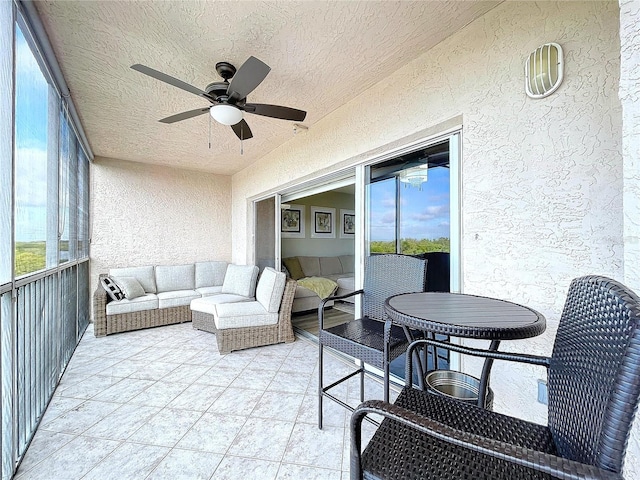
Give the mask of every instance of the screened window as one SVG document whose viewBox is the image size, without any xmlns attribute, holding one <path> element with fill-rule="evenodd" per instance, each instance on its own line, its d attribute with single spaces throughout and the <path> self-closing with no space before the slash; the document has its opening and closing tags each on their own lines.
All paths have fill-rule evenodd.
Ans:
<svg viewBox="0 0 640 480">
<path fill-rule="evenodd" d="M 80 337 L 87 327 L 89 319 L 89 161 L 79 139 L 79 126 L 72 121 L 68 111 L 74 109 L 68 98 L 63 101 L 59 91 L 66 91 L 63 79 L 49 74 L 57 71 L 54 58 L 41 56 L 41 52 L 50 50 L 46 38 L 38 28 L 32 28 L 36 10 L 30 3 L 0 1 L 0 355 L 1 465 L 1 478 L 12 478 L 17 464 L 24 453 Z"/>
<path fill-rule="evenodd" d="M 77 246 L 77 216 L 73 215 L 78 198 L 78 153 L 76 137 L 64 111 L 60 115 L 60 157 L 58 229 L 59 235 L 59 263 L 63 263 L 76 258 Z"/>
<path fill-rule="evenodd" d="M 20 27 L 16 25 L 16 52 L 15 67 L 16 71 L 15 126 L 15 273 L 17 277 L 41 270 L 55 263 L 57 244 L 57 186 L 58 179 L 57 164 L 57 129 L 52 128 L 52 124 L 57 125 L 57 121 L 51 122 L 51 117 L 57 118 L 59 107 L 57 94 L 47 81 Z"/>
<path fill-rule="evenodd" d="M 13 122 L 12 115 L 13 93 L 13 71 L 12 67 L 13 59 L 13 30 L 12 7 L 11 2 L 0 2 L 0 286 L 11 281 L 13 252 L 11 248 L 12 220 L 11 197 L 12 193 L 12 180 Z"/>
<path fill-rule="evenodd" d="M 77 258 L 89 258 L 89 161 L 82 149 L 78 148 L 77 153 L 78 166 L 77 167 L 77 198 L 78 196 L 76 213 L 77 217 Z"/>
</svg>

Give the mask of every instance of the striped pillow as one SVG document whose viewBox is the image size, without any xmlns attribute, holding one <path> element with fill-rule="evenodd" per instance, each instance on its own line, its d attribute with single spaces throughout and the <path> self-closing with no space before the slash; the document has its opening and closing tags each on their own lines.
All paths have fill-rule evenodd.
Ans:
<svg viewBox="0 0 640 480">
<path fill-rule="evenodd" d="M 121 300 L 125 297 L 119 286 L 110 278 L 111 277 L 106 276 L 101 279 L 101 283 L 111 300 L 116 301 Z"/>
</svg>

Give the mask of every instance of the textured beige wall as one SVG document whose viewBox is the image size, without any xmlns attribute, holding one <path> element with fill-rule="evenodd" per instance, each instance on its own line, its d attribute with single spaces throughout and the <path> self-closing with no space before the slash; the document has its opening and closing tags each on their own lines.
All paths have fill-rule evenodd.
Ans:
<svg viewBox="0 0 640 480">
<path fill-rule="evenodd" d="M 351 101 L 257 163 L 233 176 L 233 260 L 243 262 L 251 250 L 247 201 L 253 197 L 351 164 L 382 146 L 419 133 L 456 116 L 462 116 L 462 276 L 464 292 L 507 299 L 533 307 L 548 317 L 548 332 L 533 340 L 503 343 L 503 348 L 549 355 L 570 279 L 583 274 L 604 274 L 623 281 L 623 208 L 622 113 L 618 93 L 620 65 L 619 8 L 616 2 L 505 2 Z M 547 408 L 536 403 L 537 378 L 546 378 L 543 370 L 498 362 L 493 368 L 492 385 L 496 393 L 495 409 L 544 423 Z M 565 79 L 559 90 L 547 99 L 531 100 L 524 94 L 523 61 L 537 46 L 552 41 L 560 43 L 565 53 Z M 640 457 L 638 426 L 630 443 L 627 471 L 640 471 L 635 465 Z M 477 369 L 471 362 L 465 362 L 465 368 Z"/>
<path fill-rule="evenodd" d="M 187 263 L 199 260 L 231 260 L 231 177 L 110 159 L 96 158 L 92 166 L 92 199 L 91 287 L 93 292 L 99 274 L 113 267 Z"/>
</svg>

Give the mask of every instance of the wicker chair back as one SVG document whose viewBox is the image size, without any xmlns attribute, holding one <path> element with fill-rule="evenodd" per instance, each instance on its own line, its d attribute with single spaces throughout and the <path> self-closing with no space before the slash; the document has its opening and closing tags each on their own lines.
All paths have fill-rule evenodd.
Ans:
<svg viewBox="0 0 640 480">
<path fill-rule="evenodd" d="M 388 254 L 370 256 L 365 259 L 363 315 L 367 317 L 380 320 L 384 320 L 384 304 L 386 299 L 394 295 L 424 291 L 428 261 L 404 255 Z"/>
<path fill-rule="evenodd" d="M 630 290 L 617 282 L 603 277 L 587 276 L 576 279 L 571 283 L 559 326 L 550 363 L 548 380 L 549 396 L 549 408 L 548 425 L 559 453 L 563 457 L 616 472 L 621 472 L 628 437 L 640 395 L 640 299 Z"/>
</svg>

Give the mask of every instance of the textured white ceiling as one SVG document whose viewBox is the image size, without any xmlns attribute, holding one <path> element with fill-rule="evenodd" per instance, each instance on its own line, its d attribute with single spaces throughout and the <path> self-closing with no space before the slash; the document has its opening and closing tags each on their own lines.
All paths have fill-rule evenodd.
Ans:
<svg viewBox="0 0 640 480">
<path fill-rule="evenodd" d="M 221 174 L 234 174 L 293 137 L 292 122 L 245 114 L 255 137 L 244 142 L 244 155 L 240 154 L 240 142 L 229 128 L 211 121 L 211 149 L 208 145 L 209 115 L 204 115 L 170 125 L 159 123 L 159 119 L 179 112 L 208 106 L 208 101 L 129 69 L 132 64 L 141 63 L 203 89 L 209 83 L 222 80 L 215 71 L 215 63 L 228 60 L 238 68 L 251 54 L 271 66 L 271 73 L 248 97 L 248 102 L 279 104 L 308 111 L 304 124 L 311 129 L 316 122 L 493 7 L 500 2 L 458 1 L 264 1 L 94 1 L 44 0 L 36 3 L 67 82 L 94 154 L 98 156 L 209 171 Z M 412 95 L 408 92 L 392 92 L 388 95 Z"/>
</svg>

